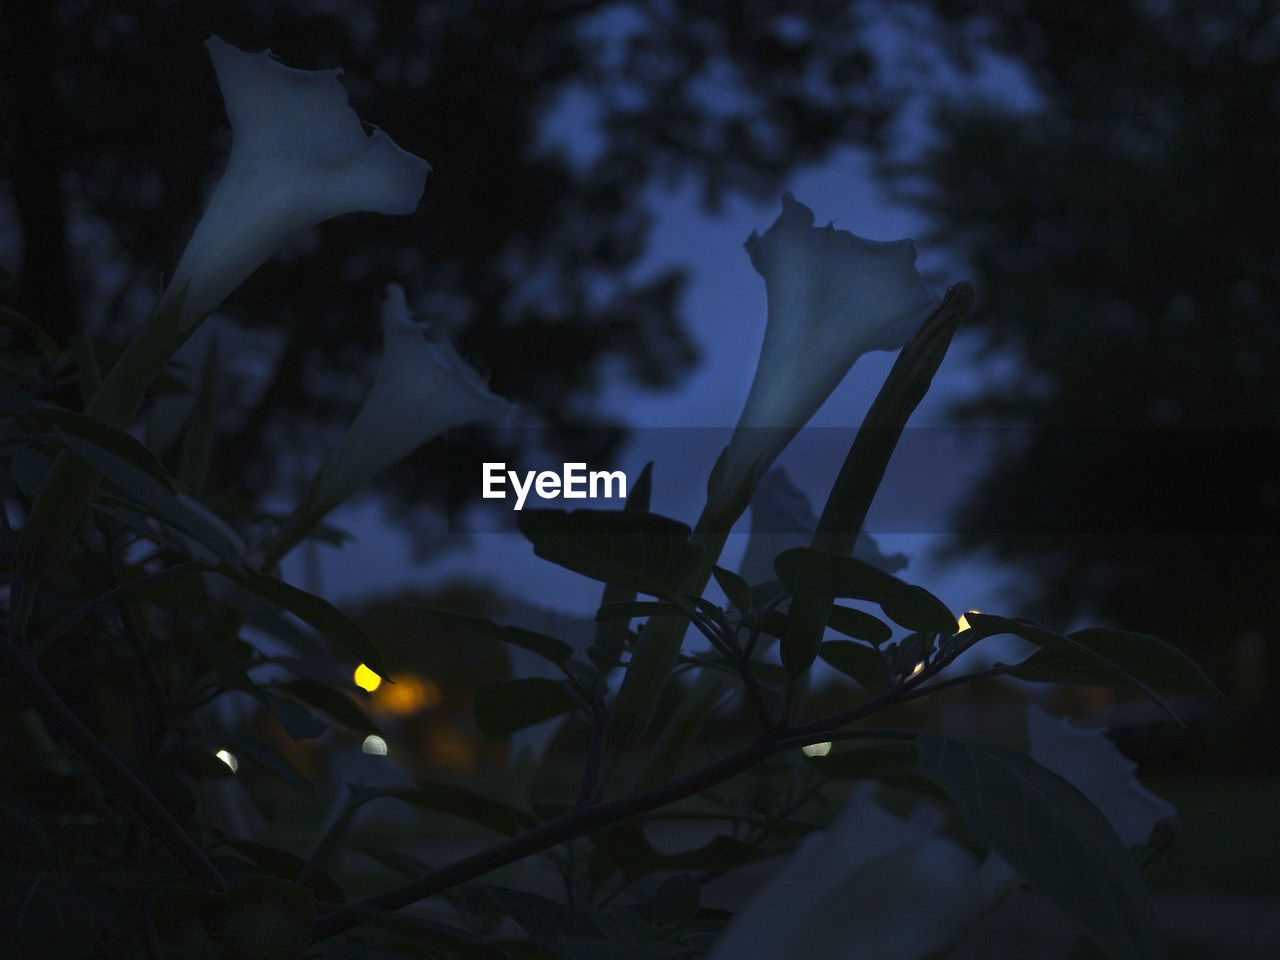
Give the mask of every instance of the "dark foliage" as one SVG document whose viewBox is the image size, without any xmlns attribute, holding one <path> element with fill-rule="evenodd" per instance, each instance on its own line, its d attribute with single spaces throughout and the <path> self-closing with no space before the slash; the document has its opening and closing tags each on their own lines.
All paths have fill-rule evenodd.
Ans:
<svg viewBox="0 0 1280 960">
<path fill-rule="evenodd" d="M 1025 440 L 995 450 L 990 476 L 959 512 L 960 551 L 985 550 L 1023 570 L 1039 614 L 1057 622 L 1090 613 L 1174 639 L 1236 693 L 1237 706 L 1253 705 L 1272 719 L 1279 672 L 1274 625 L 1280 616 L 1274 585 L 1280 572 L 1280 411 L 1275 386 L 1280 380 L 1280 189 L 1280 10 L 1275 3 L 1181 3 L 936 4 L 940 15 L 981 27 L 1000 50 L 1026 67 L 1040 97 L 1040 108 L 1021 114 L 970 106 L 941 112 L 942 145 L 918 168 L 929 184 L 924 201 L 938 216 L 940 238 L 970 253 L 974 283 L 985 296 L 973 325 L 987 332 L 991 350 L 1014 350 L 1024 363 L 1017 379 L 992 384 L 964 413 L 971 421 L 1012 420 L 1029 425 Z M 1256 762 L 1261 729 L 1244 743 Z"/>
</svg>

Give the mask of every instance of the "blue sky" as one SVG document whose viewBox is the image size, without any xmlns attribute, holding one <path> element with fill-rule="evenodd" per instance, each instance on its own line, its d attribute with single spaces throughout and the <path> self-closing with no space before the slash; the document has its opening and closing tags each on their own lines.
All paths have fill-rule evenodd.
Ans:
<svg viewBox="0 0 1280 960">
<path fill-rule="evenodd" d="M 691 272 L 685 303 L 690 328 L 702 351 L 704 361 L 677 391 L 645 391 L 615 380 L 596 405 L 639 428 L 666 423 L 731 429 L 746 398 L 765 324 L 764 282 L 751 266 L 742 244 L 753 230 L 765 231 L 777 216 L 780 205 L 731 201 L 717 217 L 700 212 L 689 188 L 656 195 L 652 251 L 641 272 L 684 263 Z M 359 538 L 342 549 L 315 547 L 323 590 L 337 601 L 364 593 L 463 577 L 499 580 L 505 588 L 538 605 L 589 616 L 599 598 L 600 585 L 534 557 L 528 544 L 517 534 L 447 535 L 452 548 L 423 566 L 411 564 L 409 543 L 382 516 L 380 505 L 368 498 L 333 513 L 331 521 L 352 531 Z M 797 199 L 812 207 L 819 223 L 829 220 L 868 238 L 886 240 L 924 233 L 920 214 L 892 203 L 871 173 L 869 157 L 849 149 L 821 168 L 803 172 L 789 184 Z M 779 462 L 819 509 L 857 426 L 893 362 L 892 352 L 865 355 L 810 423 L 812 427 Z M 640 429 L 617 462 L 590 467 L 624 470 L 633 478 L 647 459 L 655 460 L 654 510 L 692 523 L 701 508 L 705 479 L 719 448 L 673 450 L 669 433 Z M 1001 574 L 993 569 L 939 570 L 921 559 L 936 537 L 924 532 L 878 534 L 883 550 L 904 552 L 914 560 L 904 575 L 929 587 L 957 611 L 972 608 L 1001 609 L 997 599 Z M 975 336 L 971 333 L 958 339 L 930 393 L 913 418 L 913 426 L 945 423 L 945 407 L 973 389 L 981 371 L 974 357 Z M 923 272 L 962 280 L 962 269 L 943 253 L 921 249 L 919 263 Z M 305 585 L 308 577 L 306 552 L 300 550 L 286 562 L 285 575 Z M 723 559 L 734 567 L 745 546 L 745 535 L 732 537 Z M 815 466 L 815 444 L 828 454 Z"/>
<path fill-rule="evenodd" d="M 753 231 L 765 232 L 780 212 L 780 200 L 762 203 L 732 198 L 716 216 L 702 211 L 692 184 L 654 189 L 651 199 L 654 221 L 649 254 L 638 270 L 641 275 L 677 265 L 690 270 L 684 305 L 689 330 L 702 351 L 702 363 L 677 390 L 654 392 L 615 380 L 592 405 L 636 427 L 679 425 L 730 428 L 736 422 L 754 372 L 765 323 L 764 282 L 751 266 L 742 244 Z M 325 547 L 300 550 L 285 562 L 286 576 L 340 601 L 368 592 L 468 578 L 495 580 L 531 603 L 588 616 L 599 600 L 600 585 L 535 558 L 529 545 L 516 533 L 447 534 L 449 548 L 423 566 L 411 563 L 409 543 L 386 520 L 377 504 L 366 497 L 335 512 L 330 519 L 359 538 L 340 551 Z M 873 158 L 864 151 L 846 147 L 820 166 L 797 171 L 785 187 L 814 211 L 817 224 L 829 222 L 869 239 L 888 240 L 926 235 L 928 222 L 920 212 L 895 202 L 873 172 Z M 928 138 L 925 89 L 997 98 L 1024 108 L 1035 102 L 1030 90 L 1008 64 L 990 58 L 975 78 L 962 80 L 922 54 L 907 25 L 887 23 L 875 27 L 877 43 L 902 87 L 905 105 L 899 128 L 899 150 L 916 151 Z M 956 501 L 975 468 L 972 462 L 951 464 L 957 473 L 946 488 L 934 487 L 929 523 L 909 533 L 877 531 L 875 507 L 868 525 L 886 552 L 900 551 L 913 558 L 903 576 L 936 592 L 955 612 L 975 608 L 1017 614 L 1000 600 L 1007 573 L 983 564 L 941 569 L 925 557 L 945 528 L 946 498 Z M 856 428 L 892 364 L 893 353 L 864 355 L 811 422 L 808 447 L 778 460 L 819 510 Z M 590 465 L 592 469 L 622 469 L 633 478 L 648 459 L 655 460 L 654 510 L 692 523 L 701 509 L 705 479 L 719 448 L 672 444 L 670 433 L 640 429 L 615 463 Z M 1003 364 L 976 360 L 977 334 L 962 331 L 927 397 L 912 419 L 912 427 L 945 424 L 948 405 L 971 392 Z M 548 126 L 547 140 L 586 156 L 594 143 L 591 107 L 580 96 L 570 96 Z M 937 291 L 964 277 L 963 252 L 919 247 L 918 267 Z M 721 563 L 734 567 L 746 543 L 744 535 L 731 538 Z M 544 468 L 547 464 L 509 464 L 512 469 Z"/>
</svg>

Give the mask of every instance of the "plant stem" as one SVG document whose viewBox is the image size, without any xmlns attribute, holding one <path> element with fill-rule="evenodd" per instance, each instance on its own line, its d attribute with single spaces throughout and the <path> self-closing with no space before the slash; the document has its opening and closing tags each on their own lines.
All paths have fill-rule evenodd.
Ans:
<svg viewBox="0 0 1280 960">
<path fill-rule="evenodd" d="M 617 749 L 628 749 L 638 742 L 651 722 L 664 686 L 677 662 L 690 621 L 681 615 L 651 616 L 641 633 L 615 699 L 609 730 L 610 744 Z M 692 533 L 691 541 L 702 546 L 702 554 L 677 591 L 678 595 L 700 596 L 724 547 L 729 529 L 746 506 L 731 516 L 724 515 L 720 507 L 709 499 Z"/>
<path fill-rule="evenodd" d="M 974 288 L 965 281 L 950 287 L 943 299 L 901 351 L 857 433 L 826 502 L 811 543 L 812 548 L 850 556 L 893 453 L 910 416 L 926 394 L 960 324 L 974 301 Z M 831 596 L 808 595 L 794 598 L 788 614 L 788 625 L 780 646 L 781 660 L 797 676 L 810 668 L 815 659 L 831 609 Z"/>
<path fill-rule="evenodd" d="M 650 790 L 614 801 L 574 808 L 562 815 L 510 840 L 462 859 L 432 874 L 422 876 L 355 904 L 360 909 L 397 910 L 506 865 L 540 852 L 597 828 L 651 811 L 704 790 L 745 771 L 778 750 L 773 739 L 763 739 L 699 771 Z M 313 927 L 313 943 L 329 938 L 359 924 L 360 920 L 349 913 L 330 913 L 317 918 Z"/>
<path fill-rule="evenodd" d="M 19 534 L 16 568 L 34 582 L 48 573 L 70 541 L 78 523 L 99 482 L 99 474 L 86 463 L 65 450 L 58 456 Z M 110 370 L 85 410 L 86 415 L 110 425 L 123 428 L 128 425 L 150 386 L 172 355 L 195 329 L 195 324 L 182 331 L 179 326 L 182 297 L 179 296 L 167 306 L 157 309 Z"/>
</svg>

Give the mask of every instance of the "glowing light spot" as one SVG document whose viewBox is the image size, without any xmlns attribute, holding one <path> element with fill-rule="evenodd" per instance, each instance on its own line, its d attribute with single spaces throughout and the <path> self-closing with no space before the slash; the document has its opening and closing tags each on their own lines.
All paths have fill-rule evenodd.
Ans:
<svg viewBox="0 0 1280 960">
<path fill-rule="evenodd" d="M 971 626 L 967 618 L 967 614 L 978 614 L 982 611 L 975 610 L 971 610 L 961 615 L 957 622 L 958 629 L 958 633 L 968 630 Z"/>
<path fill-rule="evenodd" d="M 354 681 L 357 686 L 371 693 L 376 690 L 381 685 L 382 679 L 379 675 L 365 665 L 361 663 L 356 669 L 353 676 Z"/>
<path fill-rule="evenodd" d="M 369 735 L 364 740 L 362 746 L 362 751 L 367 754 L 382 756 L 386 756 L 388 752 L 388 747 L 384 739 L 376 735 Z"/>
<path fill-rule="evenodd" d="M 425 709 L 430 709 L 440 705 L 443 701 L 442 691 L 435 683 L 412 674 L 397 674 L 392 677 L 394 683 L 381 687 L 376 694 L 375 701 L 380 707 L 403 716 L 411 715 Z"/>
<path fill-rule="evenodd" d="M 811 744 L 802 747 L 802 752 L 807 756 L 813 757 L 820 756 L 826 756 L 831 750 L 833 745 L 831 741 Z"/>
<path fill-rule="evenodd" d="M 923 670 L 925 666 L 925 662 L 921 661 L 915 665 L 910 674 L 913 677 L 919 674 Z"/>
<path fill-rule="evenodd" d="M 214 755 L 220 760 L 230 769 L 233 774 L 238 771 L 238 761 L 234 754 L 225 749 L 221 749 Z"/>
</svg>

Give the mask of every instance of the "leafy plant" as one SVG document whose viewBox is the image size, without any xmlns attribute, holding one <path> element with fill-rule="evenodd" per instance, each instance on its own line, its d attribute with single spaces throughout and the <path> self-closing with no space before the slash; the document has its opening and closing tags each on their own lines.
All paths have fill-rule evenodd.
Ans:
<svg viewBox="0 0 1280 960">
<path fill-rule="evenodd" d="M 284 518 L 220 512 L 218 491 L 205 489 L 217 364 L 197 380 L 178 451 L 157 451 L 130 432 L 154 407 L 171 355 L 227 292 L 277 247 L 287 228 L 356 207 L 402 213 L 416 203 L 427 167 L 380 133 L 367 138 L 331 75 L 297 71 L 211 40 L 235 136 L 230 168 L 147 325 L 114 357 L 88 339 L 61 345 L 15 310 L 0 316 L 13 344 L 2 370 L 0 543 L 9 569 L 4 643 L 6 776 L 0 786 L 7 831 L 0 864 L 12 902 L 1 942 L 13 955 L 680 958 L 777 949 L 816 957 L 843 949 L 833 930 L 864 936 L 869 956 L 925 956 L 945 947 L 1022 880 L 1060 901 L 1099 947 L 1120 960 L 1160 956 L 1160 938 L 1137 861 L 1084 789 L 1025 755 L 921 730 L 869 725 L 874 714 L 981 678 L 1131 686 L 1170 710 L 1159 692 L 1214 692 L 1195 665 L 1156 638 L 1102 629 L 1062 635 L 1028 622 L 972 613 L 966 626 L 933 594 L 852 555 L 863 521 L 903 427 L 928 388 L 975 293 L 961 282 L 939 300 L 922 285 L 909 240 L 883 245 L 813 224 L 813 213 L 788 195 L 778 222 L 749 246 L 769 293 L 769 326 L 750 400 L 708 483 L 707 506 L 694 526 L 649 511 L 652 476 L 646 469 L 622 511 L 522 510 L 517 523 L 539 557 L 600 583 L 602 600 L 586 645 L 473 612 L 414 610 L 417 627 L 444 641 L 503 645 L 540 661 L 539 675 L 490 676 L 465 692 L 478 733 L 497 742 L 549 720 L 577 745 L 567 763 L 554 748 L 503 767 L 503 780 L 389 782 L 400 768 L 339 762 L 387 754 L 382 724 L 442 708 L 447 693 L 400 669 L 355 617 L 278 577 L 273 564 L 303 538 L 325 535 L 322 516 L 370 476 L 448 426 L 508 412 L 445 345 L 427 342 L 394 286 L 388 293 L 386 355 L 368 402 L 311 490 Z M 771 582 L 751 583 L 717 564 L 729 529 L 748 507 L 772 461 L 864 351 L 902 348 L 857 437 L 808 545 L 779 553 Z M 723 873 L 798 848 L 790 866 L 736 917 L 703 905 L 704 887 Z M 1023 662 L 957 674 L 955 662 L 986 637 L 1014 634 L 1039 648 Z M 777 942 L 751 932 L 797 896 L 814 904 L 853 903 L 837 924 L 818 915 Z M 832 711 L 806 709 L 810 673 L 818 657 L 853 681 Z M 936 880 L 930 921 L 905 938 L 893 911 L 920 880 Z M 654 842 L 656 824 L 729 825 L 676 852 Z M 988 859 L 982 864 L 927 811 L 943 797 Z M 904 821 L 848 779 L 889 783 L 919 816 Z M 50 384 L 71 380 L 86 398 L 83 413 L 50 402 Z M 284 176 L 299 196 L 264 198 L 264 185 Z M 552 866 L 540 875 L 517 868 L 543 856 Z M 713 578 L 729 604 L 708 594 Z"/>
</svg>

